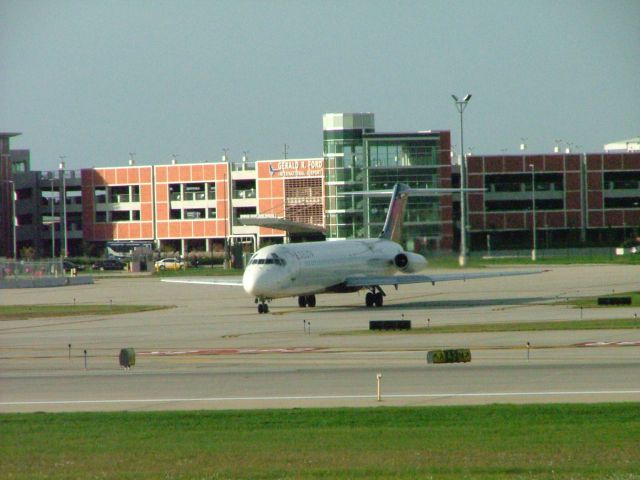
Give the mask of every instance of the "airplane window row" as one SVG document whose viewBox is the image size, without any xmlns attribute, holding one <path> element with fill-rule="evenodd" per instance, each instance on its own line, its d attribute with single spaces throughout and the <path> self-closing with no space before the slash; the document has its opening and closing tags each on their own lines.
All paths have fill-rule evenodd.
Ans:
<svg viewBox="0 0 640 480">
<path fill-rule="evenodd" d="M 282 266 L 286 266 L 286 261 L 277 255 L 273 253 L 270 257 L 266 258 L 255 258 L 255 257 L 250 260 L 249 265 L 255 265 L 274 264 Z"/>
</svg>

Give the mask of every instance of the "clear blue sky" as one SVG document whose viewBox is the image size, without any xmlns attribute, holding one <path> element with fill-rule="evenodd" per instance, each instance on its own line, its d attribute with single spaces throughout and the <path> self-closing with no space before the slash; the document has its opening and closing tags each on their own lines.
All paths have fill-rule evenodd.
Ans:
<svg viewBox="0 0 640 480">
<path fill-rule="evenodd" d="M 251 159 L 281 158 L 284 143 L 289 144 L 289 157 L 322 156 L 322 114 L 328 112 L 375 112 L 377 131 L 452 130 L 453 142 L 459 144 L 459 118 L 449 94 L 474 94 L 465 113 L 465 145 L 477 153 L 517 152 L 521 137 L 526 137 L 530 152 L 551 152 L 556 138 L 579 145 L 583 151 L 601 152 L 604 143 L 640 135 L 640 0 L 568 1 L 527 0 L 459 1 L 241 1 L 187 1 L 1 0 L 0 5 L 0 130 L 24 133 L 12 142 L 13 148 L 31 148 L 33 169 L 56 169 L 59 155 L 65 155 L 69 168 L 124 165 L 133 151 L 138 164 L 166 163 L 177 153 L 179 162 L 218 161 L 225 147 L 234 161 L 247 149 Z"/>
</svg>

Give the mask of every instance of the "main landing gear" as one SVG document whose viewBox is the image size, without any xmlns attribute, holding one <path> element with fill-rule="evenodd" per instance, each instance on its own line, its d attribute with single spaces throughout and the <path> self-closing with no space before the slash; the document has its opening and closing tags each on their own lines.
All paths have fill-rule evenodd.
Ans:
<svg viewBox="0 0 640 480">
<path fill-rule="evenodd" d="M 260 298 L 256 298 L 255 301 L 258 305 L 257 309 L 259 314 L 263 314 L 269 313 L 269 307 L 267 303 L 266 304 L 266 299 Z"/>
<path fill-rule="evenodd" d="M 378 286 L 373 286 L 367 293 L 365 297 L 365 303 L 367 307 L 383 307 L 383 297 L 386 295 L 382 289 Z"/>
<path fill-rule="evenodd" d="M 308 306 L 309 307 L 315 307 L 316 305 L 316 299 L 315 295 L 307 295 L 305 296 L 298 296 L 298 303 L 299 307 L 304 308 Z"/>
</svg>

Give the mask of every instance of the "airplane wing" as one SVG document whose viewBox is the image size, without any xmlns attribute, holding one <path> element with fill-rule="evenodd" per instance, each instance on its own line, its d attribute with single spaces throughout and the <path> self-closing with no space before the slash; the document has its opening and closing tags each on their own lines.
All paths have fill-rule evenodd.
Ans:
<svg viewBox="0 0 640 480">
<path fill-rule="evenodd" d="M 181 279 L 162 279 L 161 282 L 176 283 L 199 284 L 204 285 L 234 286 L 242 286 L 242 277 L 213 277 L 211 278 L 205 278 L 191 279 L 187 278 Z"/>
<path fill-rule="evenodd" d="M 418 275 L 405 275 L 367 276 L 358 276 L 348 277 L 345 282 L 345 287 L 366 287 L 384 285 L 391 285 L 395 286 L 404 284 L 421 283 L 432 283 L 459 280 L 463 281 L 482 278 L 530 275 L 544 272 L 549 270 L 529 270 L 527 271 L 511 271 L 489 272 L 475 272 L 444 274 Z"/>
</svg>

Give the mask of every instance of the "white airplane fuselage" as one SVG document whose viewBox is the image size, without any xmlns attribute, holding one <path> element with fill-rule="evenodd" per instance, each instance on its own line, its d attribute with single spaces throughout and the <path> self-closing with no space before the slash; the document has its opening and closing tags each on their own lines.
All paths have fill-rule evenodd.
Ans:
<svg viewBox="0 0 640 480">
<path fill-rule="evenodd" d="M 364 239 L 292 244 L 274 245 L 260 249 L 252 258 L 243 275 L 243 287 L 247 293 L 258 298 L 270 299 L 293 296 L 308 295 L 330 291 L 350 291 L 339 289 L 347 277 L 362 276 L 389 275 L 399 272 L 393 261 L 399 253 L 405 253 L 400 245 L 392 241 L 384 239 Z"/>
<path fill-rule="evenodd" d="M 397 183 L 391 192 L 381 192 L 392 195 L 383 229 L 378 239 L 343 240 L 320 242 L 275 245 L 263 248 L 254 254 L 245 270 L 241 284 L 246 293 L 255 297 L 259 314 L 269 313 L 268 302 L 277 298 L 298 296 L 299 307 L 316 307 L 316 294 L 328 292 L 335 293 L 346 293 L 366 289 L 365 302 L 366 307 L 382 307 L 385 294 L 381 286 L 392 285 L 396 288 L 401 284 L 462 280 L 506 276 L 527 275 L 541 271 L 488 272 L 436 274 L 414 274 L 427 268 L 427 260 L 420 254 L 403 250 L 400 244 L 403 217 L 408 196 L 412 194 L 430 196 L 435 194 L 450 193 L 451 189 L 414 189 L 404 184 Z M 162 281 L 185 283 L 201 283 L 240 286 L 239 280 L 177 280 L 170 279 Z"/>
</svg>

